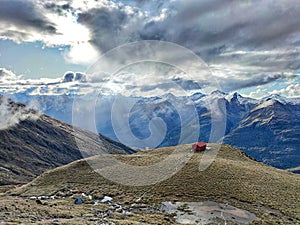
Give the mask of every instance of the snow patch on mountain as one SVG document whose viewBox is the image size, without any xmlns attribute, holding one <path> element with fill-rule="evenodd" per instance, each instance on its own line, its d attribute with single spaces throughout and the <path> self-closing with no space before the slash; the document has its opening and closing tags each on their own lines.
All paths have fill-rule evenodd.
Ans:
<svg viewBox="0 0 300 225">
<path fill-rule="evenodd" d="M 273 94 L 265 97 L 258 101 L 261 103 L 250 111 L 254 111 L 260 109 L 269 107 L 277 103 L 279 103 L 283 105 L 289 104 L 292 105 L 299 105 L 300 103 L 300 98 L 288 98 L 281 96 L 277 94 Z"/>
</svg>

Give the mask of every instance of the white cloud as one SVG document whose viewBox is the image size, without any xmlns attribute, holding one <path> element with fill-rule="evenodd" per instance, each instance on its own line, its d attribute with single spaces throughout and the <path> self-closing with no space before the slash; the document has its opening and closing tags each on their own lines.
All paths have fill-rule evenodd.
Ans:
<svg viewBox="0 0 300 225">
<path fill-rule="evenodd" d="M 65 49 L 64 54 L 67 63 L 90 65 L 97 61 L 99 55 L 117 46 L 138 40 L 161 40 L 173 42 L 188 48 L 208 62 L 223 88 L 228 91 L 275 82 L 285 78 L 293 81 L 293 74 L 300 68 L 299 21 L 300 6 L 296 0 L 274 2 L 273 0 L 247 2 L 243 1 L 238 2 L 218 0 L 140 1 L 119 1 L 105 0 L 91 1 L 74 0 L 70 1 L 36 0 L 21 1 L 17 0 L 2 0 L 0 10 L 0 38 L 13 40 L 17 42 L 28 42 L 41 41 L 47 46 L 61 46 Z M 125 83 L 128 87 L 148 85 L 148 86 L 161 85 L 173 78 L 168 74 L 164 74 L 162 80 L 158 75 L 144 76 L 133 72 Z M 165 52 L 171 56 L 174 52 Z M 38 82 L 49 82 L 43 79 Z M 33 83 L 38 81 L 28 81 Z"/>
<path fill-rule="evenodd" d="M 292 84 L 290 85 L 285 88 L 280 89 L 276 90 L 270 92 L 270 94 L 278 94 L 283 95 L 289 97 L 300 97 L 300 84 Z"/>
<path fill-rule="evenodd" d="M 252 98 L 256 98 L 256 99 L 265 97 L 265 96 L 269 95 L 268 91 L 265 89 L 261 89 L 259 88 L 255 91 L 253 91 L 248 94 L 250 95 L 244 95 L 249 97 Z"/>
<path fill-rule="evenodd" d="M 67 62 L 75 64 L 87 65 L 91 65 L 97 61 L 100 55 L 98 51 L 95 48 L 95 47 L 88 42 L 81 42 L 83 43 L 73 44 L 71 45 L 69 49 L 64 52 L 64 56 Z"/>
<path fill-rule="evenodd" d="M 8 82 L 12 81 L 16 81 L 18 78 L 13 72 L 4 68 L 0 68 L 0 83 Z"/>
<path fill-rule="evenodd" d="M 17 125 L 20 122 L 28 119 L 31 120 L 36 120 L 42 115 L 38 112 L 35 112 L 25 107 L 20 107 L 10 103 L 8 99 L 0 96 L 0 130 L 4 130 Z"/>
</svg>

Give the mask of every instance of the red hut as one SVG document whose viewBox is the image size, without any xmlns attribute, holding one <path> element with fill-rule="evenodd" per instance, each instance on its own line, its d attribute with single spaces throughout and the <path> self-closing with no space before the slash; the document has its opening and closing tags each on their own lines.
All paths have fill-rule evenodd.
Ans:
<svg viewBox="0 0 300 225">
<path fill-rule="evenodd" d="M 206 143 L 204 142 L 198 142 L 192 145 L 193 150 L 198 151 L 204 151 L 206 148 Z"/>
</svg>

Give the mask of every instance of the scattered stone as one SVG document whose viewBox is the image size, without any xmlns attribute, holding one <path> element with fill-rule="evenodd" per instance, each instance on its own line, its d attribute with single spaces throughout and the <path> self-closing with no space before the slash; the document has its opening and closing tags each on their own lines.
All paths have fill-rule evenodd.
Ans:
<svg viewBox="0 0 300 225">
<path fill-rule="evenodd" d="M 112 198 L 108 196 L 104 196 L 104 197 L 101 201 L 102 203 L 111 202 L 112 200 Z"/>
<path fill-rule="evenodd" d="M 170 218 L 168 217 L 164 217 L 165 222 L 166 221 L 170 221 Z"/>
<path fill-rule="evenodd" d="M 47 196 L 40 196 L 39 199 L 42 200 L 48 200 L 50 198 Z"/>
<path fill-rule="evenodd" d="M 39 198 L 38 200 L 37 198 L 36 203 L 42 205 L 43 204 Z"/>
<path fill-rule="evenodd" d="M 133 213 L 129 211 L 123 210 L 122 213 L 124 215 L 131 216 L 135 213 Z"/>
<path fill-rule="evenodd" d="M 117 208 L 115 211 L 119 213 L 122 213 L 123 211 L 123 209 L 121 208 Z"/>
<path fill-rule="evenodd" d="M 94 206 L 97 206 L 99 203 L 99 201 L 97 200 L 94 201 Z"/>
<path fill-rule="evenodd" d="M 81 197 L 77 197 L 74 202 L 74 204 L 82 204 L 83 203 L 83 199 Z"/>
<path fill-rule="evenodd" d="M 113 217 L 114 215 L 114 214 L 111 210 L 107 210 L 106 213 L 105 217 Z"/>
</svg>

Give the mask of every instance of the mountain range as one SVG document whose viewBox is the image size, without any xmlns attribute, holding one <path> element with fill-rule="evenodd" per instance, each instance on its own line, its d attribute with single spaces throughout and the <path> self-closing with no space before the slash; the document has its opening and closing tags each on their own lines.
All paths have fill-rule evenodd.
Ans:
<svg viewBox="0 0 300 225">
<path fill-rule="evenodd" d="M 199 93 L 186 97 L 169 94 L 155 97 L 122 97 L 124 102 L 120 104 L 119 110 L 131 100 L 135 103 L 125 119 L 129 122 L 130 130 L 113 128 L 112 114 L 117 112 L 112 110 L 116 100 L 120 100 L 120 96 L 112 95 L 97 95 L 94 105 L 95 109 L 95 124 L 98 132 L 118 141 L 126 141 L 127 146 L 135 147 L 135 140 L 127 134 L 131 132 L 136 138 L 144 140 L 151 136 L 151 127 L 149 128 L 150 121 L 154 118 L 160 118 L 165 122 L 166 132 L 158 143 L 154 143 L 156 148 L 188 143 L 197 140 L 189 138 L 195 133 L 200 131 L 198 140 L 214 142 L 219 141 L 230 144 L 239 148 L 258 161 L 283 169 L 291 169 L 295 172 L 299 172 L 300 158 L 299 140 L 300 132 L 299 122 L 300 108 L 300 98 L 289 99 L 278 95 L 271 95 L 261 99 L 255 99 L 244 97 L 237 93 L 227 94 L 220 91 L 215 91 L 207 95 Z M 26 92 L 19 92 L 9 97 L 17 101 L 33 106 L 48 115 L 72 125 L 72 118 L 73 102 L 78 96 L 70 94 L 52 95 L 33 95 Z M 218 140 L 211 138 L 213 122 L 213 115 L 220 112 L 224 128 L 218 128 L 222 134 Z M 192 110 L 196 111 L 199 121 L 199 127 L 191 125 L 193 118 Z M 118 139 L 125 135 L 123 140 Z M 146 145 L 142 148 L 152 147 Z M 120 113 L 117 117 L 123 117 Z"/>
</svg>

